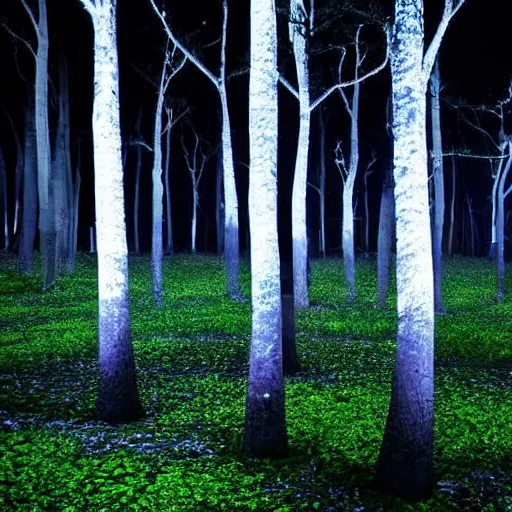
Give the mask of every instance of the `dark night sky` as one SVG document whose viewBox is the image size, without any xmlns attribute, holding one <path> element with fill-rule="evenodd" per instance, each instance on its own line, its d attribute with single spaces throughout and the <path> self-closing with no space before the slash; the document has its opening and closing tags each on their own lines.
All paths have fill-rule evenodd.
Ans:
<svg viewBox="0 0 512 512">
<path fill-rule="evenodd" d="M 512 3 L 504 0 L 468 0 L 449 28 L 441 49 L 441 71 L 445 88 L 442 95 L 452 98 L 463 98 L 473 104 L 496 102 L 504 93 L 512 76 L 512 68 L 507 34 L 512 12 Z M 51 76 L 55 81 L 60 45 L 70 61 L 72 136 L 83 137 L 83 147 L 80 244 L 87 245 L 87 227 L 93 221 L 91 113 L 92 105 L 92 25 L 78 0 L 47 0 L 49 12 Z M 133 71 L 130 62 L 157 78 L 160 71 L 164 34 L 148 0 L 118 0 L 118 38 L 122 129 L 124 138 L 134 136 L 134 125 L 139 105 L 144 108 L 143 135 L 150 142 L 156 94 L 154 88 Z M 361 112 L 361 159 L 360 178 L 371 148 L 376 148 L 379 158 L 375 172 L 370 178 L 371 217 L 376 220 L 379 203 L 381 172 L 389 163 L 389 143 L 384 129 L 386 100 L 389 93 L 389 69 L 362 85 Z M 219 105 L 217 93 L 207 79 L 189 63 L 171 85 L 169 95 L 184 99 L 192 109 L 191 120 L 198 131 L 215 146 L 221 133 L 217 116 Z M 19 136 L 23 135 L 22 114 L 27 92 L 16 68 L 15 51 L 20 69 L 28 80 L 33 80 L 33 59 L 22 44 L 15 44 L 6 30 L 0 30 L 0 56 L 3 71 L 0 81 L 0 103 L 12 114 Z M 172 2 L 170 17 L 178 35 L 191 35 L 189 44 L 194 48 L 213 41 L 219 36 L 222 10 L 220 1 L 199 0 L 188 4 L 185 11 L 181 2 Z M 177 247 L 188 247 L 191 188 L 178 137 L 181 126 L 177 126 L 172 145 L 173 221 Z M 284 89 L 280 88 L 279 180 L 283 191 L 291 182 L 297 129 L 297 103 Z M 248 79 L 246 75 L 231 80 L 228 91 L 232 121 L 235 161 L 248 162 L 247 99 Z M 229 1 L 228 72 L 243 67 L 249 51 L 249 2 Z M 212 157 L 208 165 L 200 189 L 202 208 L 199 221 L 198 244 L 200 250 L 204 249 L 205 222 L 208 217 L 208 249 L 215 243 L 214 192 L 216 158 Z M 458 161 L 478 211 L 484 209 L 491 187 L 487 162 L 465 159 Z M 485 150 L 482 139 L 467 128 L 458 126 L 455 114 L 444 109 L 445 147 L 469 145 L 476 154 Z M 18 0 L 4 0 L 0 5 L 0 19 L 35 46 L 35 39 L 29 21 Z M 336 140 L 346 134 L 349 122 L 339 97 L 334 95 L 326 104 L 330 114 L 327 151 L 330 157 Z M 151 155 L 144 156 L 141 207 L 142 243 L 149 249 L 149 229 L 143 228 L 150 223 Z M 328 161 L 328 218 L 339 218 L 341 182 L 334 164 Z M 333 53 L 311 59 L 311 71 L 319 76 L 323 88 L 333 83 L 337 53 Z M 7 160 L 9 188 L 13 188 L 12 174 L 15 156 L 9 124 L 4 115 L 0 122 L 1 143 Z M 132 237 L 131 207 L 135 158 L 135 151 L 130 148 L 126 171 L 126 192 L 129 241 Z M 246 222 L 247 170 L 239 164 L 236 169 L 240 195 L 241 226 Z M 425 6 L 427 41 L 441 12 L 442 1 L 427 0 Z M 317 136 L 317 115 L 313 113 L 310 169 L 315 171 L 318 161 Z M 218 69 L 219 44 L 203 51 L 203 59 L 214 72 Z M 335 220 L 327 222 L 332 247 L 339 245 L 339 226 Z M 309 191 L 311 224 L 315 230 L 317 224 L 316 193 Z M 289 80 L 295 80 L 286 63 L 286 49 L 280 50 L 280 61 Z M 379 61 L 383 49 L 371 48 L 368 66 Z M 371 43 L 378 42 L 378 32 L 368 28 L 364 37 Z M 392 14 L 392 1 L 380 2 L 384 16 Z M 288 33 L 281 30 L 280 39 L 287 44 Z M 484 120 L 490 130 L 498 128 L 493 122 Z M 55 120 L 55 111 L 51 108 L 50 119 Z M 339 40 L 324 43 L 342 43 L 341 35 Z"/>
</svg>

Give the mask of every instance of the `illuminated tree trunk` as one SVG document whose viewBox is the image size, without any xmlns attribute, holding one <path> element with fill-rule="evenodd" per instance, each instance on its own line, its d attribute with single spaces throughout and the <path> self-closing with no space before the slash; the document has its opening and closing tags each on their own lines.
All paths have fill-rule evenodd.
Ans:
<svg viewBox="0 0 512 512">
<path fill-rule="evenodd" d="M 396 0 L 391 62 L 394 152 L 394 168 L 397 253 L 396 264 L 398 324 L 396 363 L 392 384 L 391 401 L 382 445 L 377 464 L 375 484 L 378 489 L 410 499 L 424 499 L 433 492 L 434 388 L 434 298 L 431 236 L 429 206 L 426 136 L 426 94 L 428 80 L 443 37 L 450 20 L 463 2 L 454 7 L 452 0 L 446 0 L 443 15 L 429 47 L 424 55 L 423 0 Z"/>
<path fill-rule="evenodd" d="M 382 307 L 385 305 L 387 299 L 389 287 L 393 239 L 395 222 L 394 205 L 393 178 L 393 172 L 391 166 L 385 168 L 380 209 L 378 237 L 377 260 L 378 288 L 378 305 Z"/>
<path fill-rule="evenodd" d="M 97 248 L 98 254 L 99 318 L 99 358 L 100 376 L 97 412 L 98 418 L 113 423 L 132 420 L 139 418 L 142 412 L 137 389 L 132 345 L 130 337 L 130 321 L 128 297 L 128 255 L 126 239 L 119 111 L 118 65 L 116 31 L 116 0 L 80 0 L 92 17 L 94 29 L 94 79 L 93 134 L 95 181 Z"/>
<path fill-rule="evenodd" d="M 444 171 L 442 151 L 442 139 L 439 96 L 440 88 L 440 82 L 439 59 L 436 59 L 433 71 L 430 78 L 432 138 L 432 151 L 434 194 L 433 245 L 434 292 L 435 314 L 444 314 L 445 310 L 442 298 L 442 248 L 445 210 Z"/>
<path fill-rule="evenodd" d="M 37 228 L 37 214 L 38 210 L 37 193 L 37 157 L 35 127 L 35 120 L 34 103 L 33 99 L 30 95 L 28 104 L 25 111 L 25 129 L 24 152 L 23 177 L 23 199 L 20 243 L 18 257 L 18 272 L 23 275 L 30 273 L 32 269 L 33 253 L 35 237 Z"/>
<path fill-rule="evenodd" d="M 252 332 L 250 362 L 243 443 L 243 450 L 246 455 L 254 457 L 277 457 L 287 455 L 288 451 L 285 416 L 284 387 L 282 368 L 280 270 L 277 228 L 277 43 L 275 5 L 273 0 L 251 0 L 251 60 L 249 94 L 249 121 L 250 153 L 249 208 L 251 243 L 252 307 Z"/>
</svg>

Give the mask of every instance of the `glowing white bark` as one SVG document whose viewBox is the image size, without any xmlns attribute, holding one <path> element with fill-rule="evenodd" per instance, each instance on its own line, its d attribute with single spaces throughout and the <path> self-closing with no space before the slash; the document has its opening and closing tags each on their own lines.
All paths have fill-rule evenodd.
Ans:
<svg viewBox="0 0 512 512">
<path fill-rule="evenodd" d="M 454 7 L 451 0 L 446 0 L 442 19 L 430 46 L 424 56 L 423 49 L 423 0 L 396 0 L 391 63 L 392 81 L 395 197 L 396 219 L 397 255 L 396 267 L 398 324 L 397 343 L 397 359 L 392 388 L 391 402 L 375 480 L 376 486 L 411 499 L 422 499 L 432 493 L 434 416 L 433 412 L 434 394 L 433 370 L 434 342 L 434 304 L 431 235 L 430 227 L 425 115 L 427 83 L 443 36 L 450 20 L 463 2 Z"/>
<path fill-rule="evenodd" d="M 96 225 L 98 260 L 99 322 L 99 352 L 100 382 L 97 409 L 100 418 L 110 422 L 124 421 L 137 418 L 141 413 L 136 384 L 132 346 L 130 338 L 130 320 L 128 298 L 128 255 L 126 237 L 119 109 L 118 66 L 116 31 L 116 1 L 112 0 L 80 0 L 92 17 L 94 29 L 94 79 L 93 136 L 95 183 Z"/>
<path fill-rule="evenodd" d="M 251 64 L 249 94 L 249 126 L 250 148 L 249 210 L 251 242 L 252 324 L 251 348 L 243 447 L 246 454 L 256 457 L 273 457 L 285 455 L 288 451 L 284 404 L 284 386 L 282 370 L 280 268 L 277 228 L 277 42 L 275 9 L 274 0 L 251 0 Z"/>
</svg>

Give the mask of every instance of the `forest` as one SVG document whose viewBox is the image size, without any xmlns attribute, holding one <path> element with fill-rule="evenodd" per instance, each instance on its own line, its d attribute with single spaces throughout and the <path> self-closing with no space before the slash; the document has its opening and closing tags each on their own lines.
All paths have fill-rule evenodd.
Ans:
<svg viewBox="0 0 512 512">
<path fill-rule="evenodd" d="M 512 185 L 512 70 L 505 40 L 512 4 L 477 0 L 248 0 L 195 0 L 193 6 L 162 0 L 11 0 L 0 4 L 0 281 L 0 511 L 387 511 L 512 511 L 512 313 L 509 226 Z"/>
</svg>

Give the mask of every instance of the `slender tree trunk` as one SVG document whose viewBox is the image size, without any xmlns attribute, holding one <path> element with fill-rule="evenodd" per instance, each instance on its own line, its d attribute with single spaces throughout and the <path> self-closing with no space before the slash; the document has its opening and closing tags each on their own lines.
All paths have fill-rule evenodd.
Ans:
<svg viewBox="0 0 512 512">
<path fill-rule="evenodd" d="M 217 246 L 217 254 L 221 255 L 224 249 L 224 205 L 222 199 L 222 148 L 220 148 L 217 154 L 216 184 L 216 224 Z"/>
<path fill-rule="evenodd" d="M 498 174 L 499 183 L 497 189 L 497 195 L 496 202 L 497 204 L 496 215 L 496 268 L 497 292 L 496 297 L 499 303 L 505 298 L 505 270 L 504 247 L 504 229 L 505 225 L 504 221 L 505 217 L 504 206 L 504 188 L 512 163 L 512 142 L 508 141 L 504 149 L 503 154 L 505 154 L 505 148 L 508 149 L 508 158 L 502 173 Z"/>
<path fill-rule="evenodd" d="M 0 144 L 0 184 L 1 190 L 0 199 L 0 203 L 2 207 L 3 221 L 4 246 L 3 249 L 7 252 L 10 248 L 10 232 L 9 228 L 8 207 L 8 200 L 7 181 L 6 177 L 7 171 L 3 154 L 3 150 Z"/>
<path fill-rule="evenodd" d="M 162 180 L 162 149 L 161 145 L 162 133 L 162 118 L 164 98 L 166 87 L 166 79 L 167 55 L 163 65 L 155 113 L 153 141 L 153 155 L 152 184 L 153 188 L 152 195 L 152 258 L 151 262 L 152 274 L 153 296 L 157 308 L 162 307 L 162 271 L 163 249 L 163 196 L 164 192 Z"/>
<path fill-rule="evenodd" d="M 326 176 L 325 153 L 325 126 L 322 109 L 319 109 L 319 118 L 320 130 L 319 132 L 320 158 L 319 194 L 320 222 L 320 248 L 323 259 L 326 257 L 326 247 L 325 224 L 325 194 Z"/>
<path fill-rule="evenodd" d="M 69 252 L 69 231 L 71 208 L 69 201 L 72 189 L 72 184 L 70 164 L 70 128 L 69 123 L 67 65 L 65 56 L 61 55 L 59 63 L 59 77 L 58 120 L 55 141 L 54 157 L 52 162 L 53 170 L 54 201 L 55 215 L 57 270 L 62 272 Z"/>
<path fill-rule="evenodd" d="M 174 251 L 172 221 L 171 194 L 170 179 L 170 162 L 172 121 L 170 111 L 167 112 L 168 118 L 168 128 L 166 133 L 165 156 L 165 171 L 164 178 L 165 182 L 166 212 L 166 229 L 167 233 L 165 251 L 164 251 L 166 255 L 172 255 Z"/>
<path fill-rule="evenodd" d="M 367 255 L 370 251 L 369 230 L 370 226 L 369 215 L 368 192 L 368 169 L 365 170 L 364 177 L 364 209 L 365 213 L 364 222 L 364 250 Z"/>
<path fill-rule="evenodd" d="M 35 126 L 35 121 L 34 102 L 33 98 L 29 93 L 29 102 L 25 111 L 25 129 L 24 152 L 23 177 L 23 207 L 21 223 L 21 234 L 18 258 L 18 272 L 23 275 L 30 273 L 32 269 L 32 265 L 34 244 L 37 227 L 37 214 L 38 210 L 37 193 L 37 156 Z"/>
<path fill-rule="evenodd" d="M 279 252 L 277 230 L 277 126 L 278 115 L 277 102 L 277 42 L 275 4 L 273 0 L 251 0 L 251 59 L 249 93 L 249 119 L 250 153 L 249 208 L 251 240 L 252 312 L 252 334 L 243 446 L 244 453 L 253 457 L 273 457 L 286 456 L 288 452 L 285 412 L 285 401 L 282 368 L 282 333 Z"/>
<path fill-rule="evenodd" d="M 378 285 L 378 305 L 382 307 L 385 305 L 388 295 L 390 276 L 390 271 L 392 256 L 392 250 L 395 221 L 394 206 L 393 175 L 392 166 L 387 166 L 384 172 L 384 176 L 381 200 L 379 221 L 377 259 Z"/>
<path fill-rule="evenodd" d="M 239 283 L 239 269 L 240 263 L 239 240 L 238 199 L 234 171 L 232 142 L 229 113 L 225 88 L 224 83 L 219 90 L 221 99 L 222 113 L 222 144 L 223 166 L 224 199 L 225 203 L 224 222 L 224 251 L 226 264 L 227 280 L 227 291 L 232 298 L 237 300 L 241 298 Z"/>
<path fill-rule="evenodd" d="M 193 205 L 192 208 L 191 231 L 191 249 L 192 255 L 196 253 L 197 224 L 197 182 L 193 177 L 192 184 Z"/>
<path fill-rule="evenodd" d="M 444 223 L 445 208 L 444 187 L 444 172 L 442 150 L 442 139 L 439 96 L 440 84 L 439 57 L 436 60 L 430 79 L 431 107 L 433 170 L 434 196 L 433 249 L 434 289 L 435 314 L 444 314 L 445 310 L 442 297 L 442 250 Z"/>
<path fill-rule="evenodd" d="M 422 499 L 429 496 L 433 489 L 434 387 L 434 297 L 431 236 L 429 206 L 426 137 L 426 92 L 428 79 L 440 39 L 427 56 L 423 57 L 423 0 L 396 0 L 391 59 L 393 110 L 394 167 L 397 249 L 396 270 L 398 323 L 396 364 L 392 385 L 391 401 L 375 478 L 376 488 L 411 499 Z M 442 23 L 450 21 L 443 15 Z"/>
<path fill-rule="evenodd" d="M 38 0 L 39 13 L 38 28 L 38 47 L 36 57 L 35 104 L 36 139 L 39 205 L 39 221 L 40 243 L 44 269 L 44 277 L 43 290 L 48 290 L 55 284 L 56 274 L 56 236 L 53 197 L 53 189 L 51 175 L 51 164 L 48 115 L 48 61 L 49 43 L 47 21 L 46 0 Z"/>
<path fill-rule="evenodd" d="M 307 229 L 306 206 L 307 178 L 309 146 L 310 122 L 310 102 L 308 56 L 306 49 L 306 34 L 304 25 L 305 19 L 305 14 L 303 10 L 302 3 L 297 0 L 290 0 L 290 16 L 289 27 L 290 39 L 293 45 L 293 49 L 297 74 L 299 101 L 299 132 L 292 193 L 292 226 L 293 248 L 294 294 L 295 307 L 299 309 L 309 307 L 309 301 L 307 279 Z"/>
<path fill-rule="evenodd" d="M 453 255 L 453 240 L 455 220 L 455 208 L 456 186 L 456 159 L 454 155 L 452 155 L 452 193 L 450 205 L 450 221 L 448 239 L 448 254 L 451 258 Z"/>
<path fill-rule="evenodd" d="M 359 145 L 358 130 L 359 110 L 360 84 L 358 81 L 354 86 L 350 109 L 346 100 L 345 102 L 350 118 L 351 125 L 350 138 L 350 158 L 349 167 L 343 190 L 342 244 L 345 274 L 348 288 L 348 301 L 354 300 L 356 296 L 355 273 L 354 223 L 354 207 L 353 203 L 354 187 L 358 169 L 359 157 Z M 359 46 L 359 37 L 360 29 L 358 29 L 356 39 L 356 50 L 355 77 L 357 80 L 361 60 Z"/>
<path fill-rule="evenodd" d="M 125 220 L 118 91 L 118 65 L 116 31 L 116 0 L 104 0 L 95 4 L 94 11 L 90 12 L 94 27 L 94 79 L 93 134 L 95 177 L 96 221 L 98 248 L 99 324 L 99 358 L 100 376 L 97 412 L 99 419 L 113 423 L 134 420 L 142 414 L 136 382 L 133 351 L 130 336 L 130 321 L 128 295 L 128 257 Z"/>
<path fill-rule="evenodd" d="M 466 188 L 466 201 L 468 209 L 469 228 L 470 236 L 470 253 L 472 257 L 475 257 L 475 240 L 474 219 L 474 215 L 471 201 L 467 187 Z"/>
<path fill-rule="evenodd" d="M 134 204 L 133 216 L 134 232 L 134 246 L 135 254 L 140 254 L 139 227 L 139 215 L 140 181 L 142 162 L 142 149 L 139 143 L 136 147 L 136 172 L 135 181 Z M 137 136 L 140 137 L 140 129 L 142 118 L 142 108 L 140 106 L 135 126 Z"/>
</svg>

